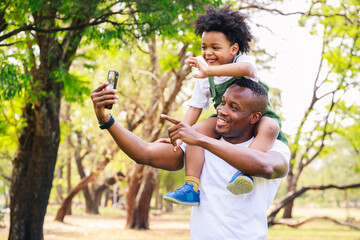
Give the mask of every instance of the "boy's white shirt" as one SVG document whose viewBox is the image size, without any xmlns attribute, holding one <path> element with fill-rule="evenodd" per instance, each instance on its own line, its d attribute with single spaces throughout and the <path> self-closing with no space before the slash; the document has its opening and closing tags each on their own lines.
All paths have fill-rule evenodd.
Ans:
<svg viewBox="0 0 360 240">
<path fill-rule="evenodd" d="M 210 240 L 235 240 L 239 239 L 260 240 L 264 240 L 268 234 L 267 219 L 267 211 L 276 194 L 278 188 L 282 178 L 272 179 L 267 179 L 253 176 L 254 182 L 254 188 L 249 194 L 234 195 L 225 188 L 227 184 L 237 170 L 226 162 L 205 149 L 205 159 L 200 178 L 200 206 L 192 208 L 190 223 L 190 235 L 191 240 L 201 240 L 205 239 Z M 269 151 L 280 152 L 289 162 L 290 156 L 290 149 L 282 142 L 277 139 Z M 236 145 L 240 147 L 248 147 L 254 138 L 249 141 Z M 183 143 L 180 147 L 185 151 L 187 145 Z M 222 137 L 220 141 L 226 141 Z"/>
<path fill-rule="evenodd" d="M 192 78 L 196 80 L 195 86 L 191 99 L 186 102 L 185 106 L 189 107 L 190 106 L 203 109 L 207 109 L 209 106 L 209 102 L 211 97 L 210 92 L 210 87 L 209 83 L 208 78 Z M 257 70 L 256 67 L 254 59 L 252 57 L 245 55 L 241 55 L 237 57 L 236 62 L 244 62 L 252 64 L 253 68 L 254 69 L 251 77 L 247 76 L 245 76 L 245 77 L 254 81 L 258 82 Z M 214 84 L 217 85 L 225 82 L 232 78 L 231 76 L 215 76 L 214 79 Z M 198 56 L 197 59 L 207 65 L 208 65 L 202 56 Z M 198 72 L 198 68 L 194 68 L 194 72 Z"/>
</svg>

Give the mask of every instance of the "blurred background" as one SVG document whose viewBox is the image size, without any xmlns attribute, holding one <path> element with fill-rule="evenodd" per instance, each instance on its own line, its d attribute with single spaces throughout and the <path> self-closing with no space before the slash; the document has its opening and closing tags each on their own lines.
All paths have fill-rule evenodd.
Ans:
<svg viewBox="0 0 360 240">
<path fill-rule="evenodd" d="M 0 4 L 0 171 L 0 239 L 189 239 L 188 224 L 190 209 L 169 204 L 161 200 L 164 194 L 181 186 L 185 171 L 168 172 L 136 164 L 119 150 L 109 134 L 99 129 L 90 97 L 91 91 L 106 80 L 108 70 L 113 69 L 120 72 L 118 81 L 119 99 L 111 112 L 119 123 L 150 142 L 166 136 L 167 123 L 160 119 L 160 114 L 167 114 L 181 120 L 186 110 L 184 102 L 190 98 L 195 81 L 191 78 L 191 68 L 184 63 L 188 57 L 200 55 L 200 37 L 194 34 L 193 21 L 210 5 L 217 7 L 230 4 L 233 8 L 249 15 L 249 23 L 255 37 L 250 54 L 256 61 L 259 78 L 270 86 L 270 99 L 275 111 L 283 117 L 282 127 L 288 138 L 291 155 L 289 174 L 283 180 L 273 204 L 268 213 L 269 239 L 360 239 L 360 120 L 359 70 L 360 66 L 360 1 L 356 0 L 275 0 L 212 1 L 208 0 L 158 1 L 154 0 L 120 1 L 81 0 L 76 1 L 3 0 Z M 202 120 L 215 111 L 211 107 L 201 115 Z"/>
</svg>

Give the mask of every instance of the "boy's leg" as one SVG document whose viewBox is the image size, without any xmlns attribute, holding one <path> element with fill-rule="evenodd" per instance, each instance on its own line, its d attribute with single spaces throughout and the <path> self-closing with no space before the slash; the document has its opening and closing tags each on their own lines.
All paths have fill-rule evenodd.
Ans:
<svg viewBox="0 0 360 240">
<path fill-rule="evenodd" d="M 267 117 L 262 117 L 260 121 L 257 125 L 255 129 L 255 137 L 249 147 L 257 150 L 265 152 L 269 150 L 272 146 L 278 135 L 280 130 L 278 123 L 274 119 Z M 232 178 L 227 186 L 227 189 L 234 194 L 237 195 L 251 192 L 253 188 L 253 181 L 252 177 L 237 171 Z"/>
<path fill-rule="evenodd" d="M 194 190 L 198 192 L 200 177 L 204 161 L 204 149 L 198 146 L 188 145 L 185 154 L 185 181 L 194 184 Z M 207 136 L 214 138 L 219 138 L 219 135 L 215 131 L 216 117 L 211 117 L 195 125 L 194 126 L 195 130 Z"/>
<path fill-rule="evenodd" d="M 175 191 L 167 193 L 164 197 L 164 200 L 175 203 L 186 205 L 196 206 L 199 205 L 199 192 L 200 176 L 202 168 L 204 161 L 204 149 L 200 147 L 196 146 L 187 145 L 185 155 L 185 184 L 181 187 Z M 216 117 L 211 117 L 195 125 L 194 124 L 194 128 L 199 132 L 207 136 L 215 138 L 219 138 L 215 131 Z"/>
</svg>

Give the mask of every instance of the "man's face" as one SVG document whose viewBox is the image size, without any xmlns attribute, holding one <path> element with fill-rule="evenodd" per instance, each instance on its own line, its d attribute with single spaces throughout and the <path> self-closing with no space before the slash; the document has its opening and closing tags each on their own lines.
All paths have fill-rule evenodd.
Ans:
<svg viewBox="0 0 360 240">
<path fill-rule="evenodd" d="M 253 97 L 251 89 L 241 87 L 234 84 L 227 89 L 223 96 L 220 104 L 217 108 L 217 121 L 215 129 L 216 132 L 224 137 L 225 140 L 234 144 L 243 142 L 247 140 L 253 136 L 254 118 L 254 113 L 252 113 L 250 106 Z M 258 117 L 260 118 L 261 114 Z"/>
<path fill-rule="evenodd" d="M 236 44 L 231 45 L 230 41 L 226 37 L 222 32 L 212 31 L 208 32 L 204 32 L 202 36 L 202 41 L 201 45 L 202 57 L 205 59 L 209 66 L 213 66 L 231 63 L 233 62 L 234 57 L 237 53 L 238 49 L 238 45 Z"/>
</svg>

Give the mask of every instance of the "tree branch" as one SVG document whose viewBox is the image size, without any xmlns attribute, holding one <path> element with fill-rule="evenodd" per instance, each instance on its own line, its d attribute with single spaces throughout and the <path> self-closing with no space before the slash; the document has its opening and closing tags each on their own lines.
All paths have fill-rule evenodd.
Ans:
<svg viewBox="0 0 360 240">
<path fill-rule="evenodd" d="M 309 17 L 322 17 L 329 18 L 337 16 L 339 16 L 343 17 L 352 23 L 352 21 L 344 14 L 337 13 L 333 14 L 323 14 L 313 13 L 312 14 L 311 9 L 307 12 L 295 11 L 297 12 L 289 12 L 287 13 L 282 11 L 278 9 L 273 8 L 269 8 L 254 4 L 250 4 L 248 5 L 243 7 L 239 7 L 239 10 L 248 9 L 256 9 L 272 13 L 278 14 L 283 16 L 300 15 L 306 16 Z"/>
<path fill-rule="evenodd" d="M 315 216 L 311 217 L 299 220 L 295 219 L 277 219 L 272 222 L 272 225 L 280 225 L 278 224 L 285 225 L 295 228 L 300 226 L 311 221 L 318 220 L 316 219 L 321 219 L 328 220 L 340 225 L 347 226 L 354 229 L 359 230 L 360 230 L 360 227 L 353 224 L 349 222 L 343 222 L 333 218 L 326 216 Z"/>
<path fill-rule="evenodd" d="M 282 200 L 268 216 L 268 224 L 271 226 L 277 214 L 288 202 L 292 201 L 304 193 L 309 190 L 324 190 L 332 188 L 343 190 L 354 188 L 358 188 L 360 187 L 360 183 L 356 183 L 358 184 L 353 184 L 342 186 L 335 185 L 331 184 L 331 185 L 311 186 L 304 187 L 297 191 L 293 192 L 289 192 L 284 200 Z"/>
</svg>

